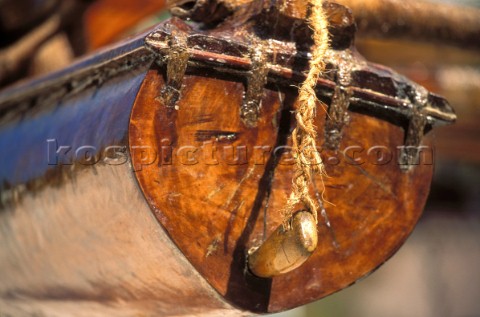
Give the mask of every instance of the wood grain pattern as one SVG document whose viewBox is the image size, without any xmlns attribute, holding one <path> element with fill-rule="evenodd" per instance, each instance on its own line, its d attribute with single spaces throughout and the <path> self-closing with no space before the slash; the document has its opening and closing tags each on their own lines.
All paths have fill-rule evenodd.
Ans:
<svg viewBox="0 0 480 317">
<path fill-rule="evenodd" d="M 140 91 L 132 113 L 130 133 L 130 149 L 137 178 L 156 216 L 179 248 L 213 287 L 229 301 L 243 308 L 258 312 L 273 312 L 295 307 L 325 296 L 350 285 L 386 261 L 400 246 L 412 230 L 421 213 L 427 196 L 432 173 L 432 161 L 424 162 L 408 173 L 402 173 L 396 160 L 397 147 L 403 145 L 404 133 L 402 128 L 366 115 L 350 113 L 350 121 L 345 128 L 341 149 L 354 145 L 363 149 L 363 164 L 352 164 L 356 157 L 343 157 L 331 152 L 323 153 L 329 177 L 325 179 L 325 198 L 334 205 L 328 204 L 326 209 L 333 229 L 328 229 L 323 222 L 319 222 L 319 246 L 310 260 L 298 270 L 270 280 L 257 279 L 245 272 L 245 253 L 251 247 L 257 245 L 280 224 L 282 219 L 280 211 L 285 203 L 291 185 L 292 167 L 288 162 L 288 155 L 276 158 L 270 155 L 275 147 L 290 145 L 289 135 L 293 125 L 290 111 L 294 109 L 296 96 L 294 91 L 272 87 L 266 90 L 258 128 L 248 129 L 241 123 L 239 112 L 243 87 L 242 83 L 221 79 L 186 76 L 178 111 L 163 106 L 159 93 L 165 82 L 160 71 L 151 70 Z M 217 142 L 214 136 L 209 143 L 201 142 L 194 136 L 203 130 L 216 131 L 233 131 L 237 137 L 228 144 Z M 375 146 L 384 146 L 393 156 L 389 162 L 375 162 L 364 152 Z M 246 148 L 247 160 L 234 162 L 231 151 L 236 147 L 237 153 Z M 263 153 L 264 160 L 257 161 L 255 146 L 270 150 Z M 319 130 L 323 130 L 325 116 L 320 108 L 317 120 Z M 154 150 L 148 155 L 132 147 L 140 144 Z M 336 164 L 329 163 L 329 156 L 338 157 L 340 162 Z M 316 178 L 317 187 L 322 190 L 321 180 Z M 211 146 L 216 147 L 216 152 L 212 154 Z"/>
<path fill-rule="evenodd" d="M 154 217 L 135 180 L 128 157 L 127 147 L 130 113 L 141 84 L 153 60 L 150 53 L 143 48 L 143 38 L 136 38 L 85 59 L 60 72 L 11 88 L 0 95 L 0 145 L 2 149 L 0 175 L 0 316 L 97 316 L 102 315 L 139 316 L 194 315 L 235 316 L 241 313 L 223 300 L 183 256 Z M 89 153 L 76 151 L 85 146 L 91 149 Z M 106 152 L 109 146 L 115 146 L 117 153 Z M 58 150 L 62 146 L 72 147 L 69 151 Z"/>
<path fill-rule="evenodd" d="M 236 66 L 215 64 L 207 69 L 197 59 L 206 57 L 224 41 L 217 39 L 240 29 L 213 32 L 209 44 L 190 63 L 180 89 L 180 99 L 173 107 L 165 104 L 162 94 L 167 83 L 162 51 L 167 29 L 176 26 L 183 30 L 195 30 L 174 20 L 161 26 L 155 42 L 145 35 L 97 56 L 94 62 L 84 61 L 64 72 L 14 89 L 0 97 L 1 111 L 0 142 L 14 150 L 1 169 L 2 201 L 9 200 L 0 210 L 0 236 L 5 243 L 0 250 L 0 296 L 3 303 L 9 300 L 8 313 L 27 315 L 38 309 L 47 314 L 73 310 L 80 302 L 87 311 L 99 310 L 106 314 L 114 308 L 125 314 L 184 315 L 203 313 L 225 315 L 248 311 L 256 313 L 276 312 L 308 303 L 342 289 L 373 271 L 398 249 L 413 229 L 421 213 L 428 193 L 433 167 L 429 140 L 423 140 L 426 149 L 419 165 L 404 173 L 398 164 L 399 148 L 405 144 L 405 124 L 415 106 L 398 99 L 398 91 L 383 82 L 409 84 L 382 67 L 368 67 L 356 74 L 351 86 L 361 92 L 346 114 L 338 150 L 322 151 L 328 177 L 314 179 L 319 199 L 323 192 L 326 209 L 318 224 L 319 242 L 313 256 L 297 270 L 272 279 L 255 278 L 246 269 L 246 253 L 251 247 L 258 246 L 283 220 L 281 212 L 290 191 L 293 168 L 289 150 L 291 132 L 295 126 L 292 112 L 296 109 L 297 95 L 291 83 L 305 67 L 305 52 L 274 51 L 275 58 L 288 57 L 282 71 L 291 74 L 278 81 L 269 80 L 264 90 L 257 126 L 251 129 L 242 122 L 240 111 L 247 82 L 248 56 L 238 57 L 243 70 L 234 76 L 223 70 Z M 99 152 L 111 144 L 128 147 L 132 165 L 109 166 L 101 163 L 80 168 L 80 162 L 60 167 L 48 167 L 44 161 L 45 138 L 58 138 L 61 144 L 76 146 L 95 144 Z M 386 109 L 384 90 L 391 92 L 387 100 L 396 100 L 404 109 L 402 120 L 378 114 Z M 318 144 L 323 145 L 327 109 L 318 108 L 316 122 L 319 132 Z M 328 105 L 335 80 L 320 79 L 319 94 Z M 71 89 L 69 82 L 79 79 L 81 90 Z M 253 30 L 252 24 L 239 37 L 248 38 Z M 454 118 L 448 104 L 440 103 L 447 111 Z M 226 47 L 235 48 L 238 43 L 231 41 Z M 277 42 L 290 40 L 278 37 Z M 338 45 L 340 51 L 348 46 Z M 372 101 L 365 97 L 379 97 Z"/>
</svg>

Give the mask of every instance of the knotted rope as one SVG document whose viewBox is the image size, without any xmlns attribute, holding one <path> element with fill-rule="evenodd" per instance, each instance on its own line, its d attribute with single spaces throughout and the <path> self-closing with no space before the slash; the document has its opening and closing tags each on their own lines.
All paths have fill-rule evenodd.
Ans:
<svg viewBox="0 0 480 317">
<path fill-rule="evenodd" d="M 310 62 L 310 69 L 306 78 L 299 90 L 298 106 L 295 114 L 297 125 L 292 134 L 292 153 L 295 160 L 295 170 L 292 182 L 292 191 L 288 199 L 284 214 L 286 220 L 291 218 L 294 209 L 297 204 L 302 203 L 314 216 L 316 222 L 318 222 L 317 211 L 318 207 L 309 190 L 313 175 L 318 174 L 322 175 L 325 173 L 323 163 L 316 146 L 316 127 L 314 124 L 317 106 L 320 102 L 316 96 L 315 89 L 319 77 L 325 68 L 324 58 L 329 45 L 328 28 L 328 22 L 322 6 L 322 0 L 309 0 L 311 7 L 311 13 L 309 17 L 309 23 L 313 33 L 314 48 Z"/>
</svg>

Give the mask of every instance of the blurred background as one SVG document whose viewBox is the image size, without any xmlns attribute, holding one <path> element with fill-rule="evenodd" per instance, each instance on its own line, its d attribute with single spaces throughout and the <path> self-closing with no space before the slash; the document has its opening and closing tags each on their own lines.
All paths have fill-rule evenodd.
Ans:
<svg viewBox="0 0 480 317">
<path fill-rule="evenodd" d="M 480 316 L 480 53 L 478 49 L 450 46 L 439 43 L 425 43 L 411 39 L 381 39 L 360 33 L 357 42 L 357 48 L 368 60 L 388 66 L 418 82 L 430 90 L 446 97 L 455 108 L 459 119 L 455 125 L 436 129 L 429 135 L 435 139 L 436 151 L 435 173 L 430 196 L 424 214 L 413 234 L 395 256 L 370 276 L 347 289 L 317 302 L 276 316 L 281 317 L 333 316 L 342 317 L 352 316 L 433 317 L 449 316 L 468 317 Z M 164 1 L 154 0 L 42 0 L 0 0 L 0 88 L 24 78 L 46 73 L 65 67 L 76 58 L 144 29 L 169 17 Z M 461 6 L 480 7 L 480 0 L 437 1 L 438 7 L 447 3 Z"/>
</svg>

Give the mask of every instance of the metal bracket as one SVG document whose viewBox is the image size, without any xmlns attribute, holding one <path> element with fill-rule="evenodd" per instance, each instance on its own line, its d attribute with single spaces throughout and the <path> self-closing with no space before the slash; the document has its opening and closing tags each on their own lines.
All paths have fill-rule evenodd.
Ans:
<svg viewBox="0 0 480 317">
<path fill-rule="evenodd" d="M 348 108 L 350 104 L 350 100 L 352 93 L 350 89 L 339 85 L 335 87 L 328 113 L 325 124 L 325 145 L 327 149 L 334 150 L 338 150 L 340 143 L 342 139 L 342 131 L 344 127 L 350 120 L 348 113 Z"/>
<path fill-rule="evenodd" d="M 422 87 L 417 87 L 415 94 L 411 100 L 413 108 L 408 127 L 406 131 L 405 142 L 404 146 L 400 148 L 399 164 L 402 171 L 407 172 L 411 170 L 413 166 L 419 165 L 421 147 L 421 143 L 425 133 L 425 129 L 428 123 L 427 117 L 422 110 L 428 106 L 428 92 Z"/>
<path fill-rule="evenodd" d="M 161 92 L 161 96 L 167 108 L 173 108 L 177 111 L 179 108 L 177 103 L 181 95 L 181 88 L 186 71 L 190 55 L 188 51 L 187 38 L 188 38 L 187 33 L 179 30 L 172 30 L 169 40 L 169 51 L 166 57 L 167 65 L 167 81 L 165 86 Z"/>
<path fill-rule="evenodd" d="M 350 99 L 353 93 L 349 86 L 351 82 L 351 65 L 344 60 L 338 64 L 336 75 L 336 85 L 334 89 L 332 98 L 325 124 L 325 147 L 331 150 L 338 150 L 340 144 L 342 139 L 342 131 L 344 127 L 351 120 L 348 114 L 348 110 L 350 103 Z"/>
<path fill-rule="evenodd" d="M 264 87 L 266 86 L 268 79 L 269 67 L 268 69 L 266 54 L 262 44 L 258 43 L 257 48 L 255 48 L 251 54 L 251 60 L 252 64 L 251 69 L 247 77 L 247 86 L 246 91 L 240 111 L 240 116 L 247 127 L 251 128 L 256 126 L 258 119 L 262 103 L 262 99 L 264 95 Z"/>
</svg>

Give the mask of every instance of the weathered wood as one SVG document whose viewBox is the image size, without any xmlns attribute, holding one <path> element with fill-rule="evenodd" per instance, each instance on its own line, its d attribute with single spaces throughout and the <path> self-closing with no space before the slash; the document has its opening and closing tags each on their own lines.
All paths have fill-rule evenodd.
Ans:
<svg viewBox="0 0 480 317">
<path fill-rule="evenodd" d="M 139 314 L 154 315 L 228 315 L 234 311 L 203 279 L 173 244 L 154 218 L 136 183 L 128 161 L 127 143 L 130 112 L 140 86 L 153 60 L 149 51 L 143 48 L 143 36 L 115 48 L 87 59 L 61 72 L 31 83 L 25 84 L 2 94 L 2 112 L 0 142 L 2 149 L 0 224 L 1 245 L 0 250 L 0 315 L 30 316 L 41 312 L 47 315 L 67 313 L 71 316 L 115 312 L 130 316 Z M 22 107 L 22 95 L 27 98 L 26 107 Z M 71 147 L 70 151 L 60 150 L 61 145 Z"/>
<path fill-rule="evenodd" d="M 85 304 L 85 310 L 118 308 L 136 314 L 226 314 L 244 311 L 259 313 L 275 312 L 305 304 L 347 287 L 382 264 L 402 245 L 420 216 L 428 193 L 433 167 L 431 144 L 423 135 L 436 125 L 454 122 L 454 112 L 446 101 L 385 68 L 366 62 L 352 50 L 352 19 L 343 8 L 330 4 L 332 29 L 333 48 L 327 56 L 328 71 L 318 80 L 317 95 L 339 114 L 331 118 L 319 107 L 316 123 L 328 178 L 314 178 L 318 200 L 323 192 L 325 201 L 318 226 L 319 243 L 311 258 L 297 270 L 269 280 L 251 276 L 245 263 L 248 250 L 259 245 L 283 220 L 281 212 L 290 189 L 293 170 L 289 150 L 297 94 L 292 86 L 301 82 L 308 67 L 310 41 L 295 36 L 309 34 L 306 22 L 273 9 L 234 19 L 217 29 L 206 31 L 173 19 L 150 31 L 51 76 L 11 88 L 0 95 L 0 145 L 8 151 L 0 170 L 1 194 L 0 233 L 5 245 L 0 248 L 0 297 L 14 313 L 68 309 L 71 301 Z M 244 94 L 256 71 L 264 74 L 265 87 L 261 99 L 256 125 L 247 125 L 241 116 Z M 424 145 L 418 164 L 401 158 L 405 155 L 404 144 Z M 268 73 L 255 65 L 251 52 L 263 44 Z M 275 32 L 274 18 L 282 20 L 279 31 L 295 22 L 298 26 L 290 36 Z M 334 147 L 326 145 L 333 126 L 338 131 Z M 64 145 L 73 147 L 69 155 L 58 148 Z M 53 299 L 65 305 L 50 305 Z M 181 34 L 182 42 L 171 36 Z"/>
<path fill-rule="evenodd" d="M 337 2 L 353 10 L 361 35 L 369 37 L 392 38 L 406 38 L 412 41 L 416 41 L 447 44 L 477 50 L 479 49 L 480 25 L 480 9 L 449 4 L 440 5 L 426 1 L 376 0 L 361 1 L 355 0 L 341 0 Z M 188 18 L 209 24 L 221 21 L 231 16 L 241 14 L 243 10 L 252 11 L 275 7 L 286 16 L 304 20 L 308 14 L 308 1 L 272 0 L 255 1 L 249 0 L 207 0 L 203 1 L 185 0 L 170 0 L 168 2 L 173 14 L 183 18 Z"/>
<path fill-rule="evenodd" d="M 332 230 L 319 223 L 319 247 L 310 260 L 298 270 L 272 280 L 259 280 L 245 274 L 245 251 L 259 242 L 282 222 L 281 210 L 286 201 L 292 175 L 292 166 L 279 164 L 274 158 L 261 161 L 264 153 L 270 154 L 277 146 L 288 145 L 290 111 L 294 109 L 295 92 L 285 94 L 274 89 L 267 92 L 262 115 L 257 129 L 246 129 L 241 122 L 239 114 L 226 105 L 240 105 L 243 88 L 241 83 L 188 76 L 185 81 L 185 90 L 177 111 L 169 111 L 158 101 L 152 104 L 163 84 L 162 76 L 155 71 L 150 73 L 141 90 L 133 111 L 130 143 L 131 147 L 140 143 L 159 155 L 156 159 L 131 148 L 132 158 L 140 184 L 157 217 L 182 251 L 207 280 L 225 297 L 237 305 L 256 311 L 278 311 L 298 306 L 327 295 L 351 284 L 374 269 L 390 257 L 406 238 L 420 216 L 428 191 L 432 170 L 431 161 L 419 165 L 410 173 L 402 173 L 395 159 L 384 165 L 353 165 L 350 157 L 337 157 L 341 162 L 337 165 L 327 165 L 326 198 L 336 205 L 326 207 Z M 351 121 L 345 131 L 343 146 L 352 145 L 365 149 L 380 145 L 395 153 L 399 145 L 403 144 L 404 133 L 402 128 L 364 115 L 350 113 Z M 246 162 L 235 162 L 233 154 L 242 151 L 242 145 L 249 158 Z M 210 130 L 210 145 L 197 137 Z M 324 118 L 319 117 L 317 125 L 321 131 L 324 125 Z M 213 157 L 209 147 L 217 145 L 217 155 Z M 283 128 L 279 136 L 276 124 Z M 189 146 L 182 152 L 176 152 L 183 146 Z M 192 155 L 189 162 L 188 151 L 196 151 Z M 316 182 L 321 191 L 321 181 L 317 178 Z M 267 232 L 263 232 L 265 220 Z M 261 149 L 254 151 L 256 145 Z"/>
<path fill-rule="evenodd" d="M 432 161 L 424 161 L 407 173 L 401 172 L 396 153 L 394 159 L 370 165 L 355 164 L 355 159 L 346 155 L 332 166 L 327 166 L 327 172 L 334 176 L 325 180 L 325 187 L 339 189 L 326 197 L 337 206 L 325 208 L 332 227 L 318 226 L 325 239 L 306 265 L 291 273 L 268 280 L 257 279 L 244 270 L 246 250 L 259 244 L 282 220 L 281 211 L 290 187 L 292 168 L 281 164 L 282 158 L 273 156 L 258 163 L 257 159 L 272 153 L 276 147 L 288 146 L 292 120 L 290 113 L 294 108 L 296 94 L 278 81 L 272 81 L 262 101 L 262 112 L 255 128 L 250 128 L 242 122 L 240 111 L 244 87 L 242 80 L 221 76 L 220 70 L 225 74 L 243 74 L 241 69 L 249 70 L 252 64 L 244 57 L 249 48 L 236 43 L 248 42 L 237 28 L 235 35 L 229 34 L 228 44 L 207 39 L 209 33 L 188 39 L 188 47 L 203 47 L 200 51 L 190 50 L 192 71 L 185 77 L 180 99 L 174 107 L 163 102 L 161 91 L 165 83 L 164 73 L 159 70 L 148 74 L 133 110 L 130 143 L 133 164 L 140 184 L 157 217 L 186 256 L 210 283 L 223 295 L 238 306 L 260 312 L 271 312 L 290 308 L 327 295 L 349 285 L 381 264 L 398 248 L 411 231 L 423 208 L 432 172 Z M 366 115 L 350 113 L 341 144 L 341 150 L 355 143 L 363 151 L 380 146 L 393 154 L 402 146 L 405 136 L 402 122 L 376 120 Z M 293 60 L 282 56 L 297 56 L 296 67 L 302 69 L 302 53 L 289 51 L 288 46 L 276 47 L 272 42 L 274 61 L 288 69 L 282 62 Z M 168 49 L 168 27 L 150 35 L 146 42 L 159 52 Z M 382 81 L 389 72 L 369 65 L 363 73 L 359 62 L 351 72 L 359 71 L 358 83 L 365 85 L 369 74 L 380 72 L 377 80 Z M 367 99 L 372 90 L 396 96 L 392 99 L 402 98 L 402 94 L 377 82 L 363 96 Z M 197 73 L 208 63 L 216 72 Z M 323 130 L 325 117 L 320 116 L 317 122 L 318 130 Z M 190 29 L 175 22 L 172 26 L 188 33 Z M 329 85 L 319 79 L 320 95 Z M 149 152 L 137 151 L 137 143 L 147 147 Z M 375 197 L 376 202 L 373 206 L 366 196 Z M 346 216 L 355 225 L 342 222 Z M 352 248 L 361 248 L 358 255 Z M 337 266 L 333 275 L 329 269 Z M 353 81 L 346 84 L 353 89 Z M 294 76 L 287 76 L 292 83 Z M 157 100 L 153 107 L 150 100 Z M 236 72 L 228 70 L 232 65 Z M 212 31 L 218 37 L 221 33 Z M 283 291 L 294 288 L 292 292 Z"/>
</svg>

